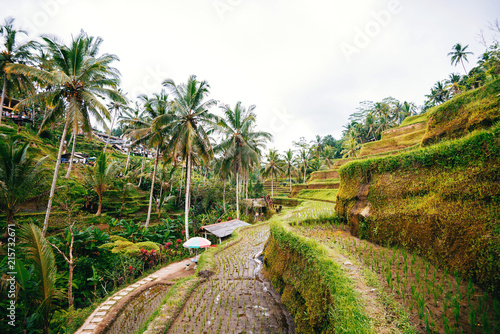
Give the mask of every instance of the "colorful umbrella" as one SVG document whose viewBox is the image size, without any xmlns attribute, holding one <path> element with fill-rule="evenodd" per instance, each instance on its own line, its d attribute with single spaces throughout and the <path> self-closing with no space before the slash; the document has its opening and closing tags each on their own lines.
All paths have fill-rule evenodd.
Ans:
<svg viewBox="0 0 500 334">
<path fill-rule="evenodd" d="M 205 248 L 210 246 L 212 244 L 211 243 L 208 239 L 200 237 L 195 237 L 191 238 L 182 245 L 186 248 Z"/>
</svg>

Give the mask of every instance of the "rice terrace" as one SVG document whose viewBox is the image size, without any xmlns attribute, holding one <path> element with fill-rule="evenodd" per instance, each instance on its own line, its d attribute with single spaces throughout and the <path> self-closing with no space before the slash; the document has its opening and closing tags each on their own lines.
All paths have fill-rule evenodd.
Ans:
<svg viewBox="0 0 500 334">
<path fill-rule="evenodd" d="M 500 37 L 499 4 L 486 0 L 435 3 L 378 0 L 347 3 L 290 1 L 155 1 L 148 2 L 28 0 L 3 4 L 0 31 L 0 333 L 122 334 L 245 333 L 500 333 Z"/>
</svg>

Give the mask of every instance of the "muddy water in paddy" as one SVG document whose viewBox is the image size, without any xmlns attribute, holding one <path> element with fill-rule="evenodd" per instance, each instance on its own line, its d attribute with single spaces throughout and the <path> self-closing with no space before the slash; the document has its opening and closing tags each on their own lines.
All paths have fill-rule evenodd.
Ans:
<svg viewBox="0 0 500 334">
<path fill-rule="evenodd" d="M 269 228 L 267 224 L 247 229 L 241 232 L 242 241 L 215 255 L 216 271 L 208 280 L 197 286 L 168 333 L 294 333 L 293 318 L 281 303 L 278 295 L 261 273 L 262 265 L 258 258 L 269 235 Z"/>
</svg>

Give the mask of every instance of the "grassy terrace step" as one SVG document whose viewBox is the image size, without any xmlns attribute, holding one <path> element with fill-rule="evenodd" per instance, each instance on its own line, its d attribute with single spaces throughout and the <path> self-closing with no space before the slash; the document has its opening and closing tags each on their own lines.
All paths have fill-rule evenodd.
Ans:
<svg viewBox="0 0 500 334">
<path fill-rule="evenodd" d="M 313 190 L 302 190 L 295 196 L 296 198 L 314 200 L 322 201 L 326 202 L 335 203 L 338 190 L 339 189 L 317 189 Z"/>
<path fill-rule="evenodd" d="M 359 156 L 369 156 L 381 153 L 386 153 L 420 145 L 421 142 L 426 132 L 426 122 L 420 122 L 387 130 L 382 133 L 382 137 L 380 140 L 363 144 Z"/>
<path fill-rule="evenodd" d="M 309 182 L 321 182 L 321 180 L 339 179 L 338 168 L 334 168 L 334 169 L 319 171 L 313 172 L 310 177 Z"/>
<path fill-rule="evenodd" d="M 342 267 L 332 259 L 330 250 L 313 240 L 302 237 L 290 228 L 287 221 L 288 214 L 285 218 L 281 215 L 273 217 L 271 227 L 271 234 L 268 245 L 265 250 L 266 265 L 266 271 L 273 285 L 281 294 L 281 300 L 294 316 L 295 329 L 297 333 L 375 333 L 360 297 L 354 290 L 355 286 Z"/>
<path fill-rule="evenodd" d="M 296 196 L 300 191 L 307 190 L 329 189 L 337 189 L 341 186 L 339 182 L 322 182 L 324 183 L 319 183 L 301 184 L 295 185 L 292 187 L 292 191 L 291 196 Z"/>
<path fill-rule="evenodd" d="M 438 261 L 452 272 L 457 271 L 461 276 L 470 277 L 483 287 L 490 288 L 497 294 L 500 283 L 500 265 L 498 261 L 500 246 L 500 237 L 498 205 L 500 198 L 500 124 L 488 130 L 474 132 L 460 139 L 447 141 L 433 146 L 398 155 L 374 159 L 359 160 L 343 166 L 340 171 L 342 180 L 335 208 L 340 218 L 349 223 L 352 234 L 380 244 L 400 245 L 428 259 Z"/>
</svg>

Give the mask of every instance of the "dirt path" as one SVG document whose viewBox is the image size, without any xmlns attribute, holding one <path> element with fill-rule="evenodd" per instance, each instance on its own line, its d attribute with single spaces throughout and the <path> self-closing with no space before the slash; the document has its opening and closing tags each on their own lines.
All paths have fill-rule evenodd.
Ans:
<svg viewBox="0 0 500 334">
<path fill-rule="evenodd" d="M 168 333 L 294 333 L 293 318 L 281 303 L 279 296 L 261 274 L 262 264 L 258 257 L 262 251 L 269 234 L 269 228 L 266 223 L 241 231 L 242 240 L 238 243 L 219 253 L 215 256 L 216 266 L 216 272 L 205 282 L 199 285 L 194 291 Z"/>
</svg>

